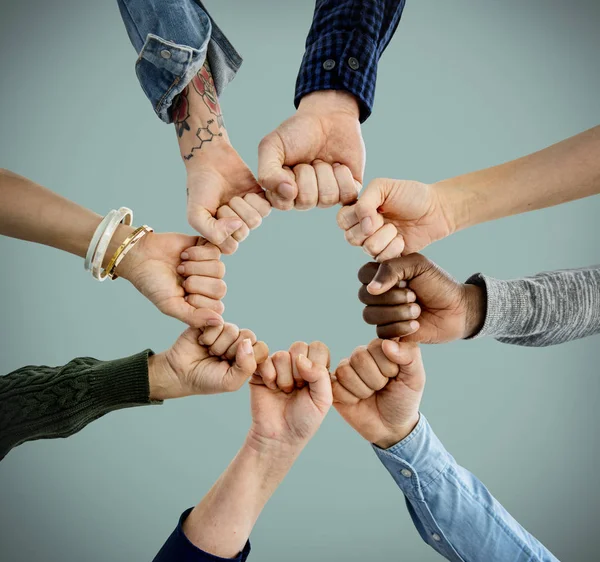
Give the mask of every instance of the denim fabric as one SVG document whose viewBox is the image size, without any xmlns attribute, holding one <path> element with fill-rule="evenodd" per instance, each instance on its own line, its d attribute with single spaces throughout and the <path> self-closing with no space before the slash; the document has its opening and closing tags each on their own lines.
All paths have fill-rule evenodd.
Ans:
<svg viewBox="0 0 600 562">
<path fill-rule="evenodd" d="M 367 119 L 371 113 L 374 99 L 378 62 L 398 26 L 404 8 L 405 0 L 317 0 L 312 25 L 306 41 L 306 49 L 296 83 L 295 104 L 297 108 L 302 97 L 310 92 L 328 89 L 345 90 L 355 95 L 361 105 L 360 118 L 361 122 Z"/>
<path fill-rule="evenodd" d="M 375 452 L 404 494 L 411 517 L 422 539 L 444 557 L 453 562 L 557 562 L 556 558 L 534 537 L 527 532 L 502 506 L 475 476 L 457 464 L 453 457 L 446 451 L 422 414 L 420 420 L 413 432 L 402 441 L 386 450 L 373 446 Z"/>
<path fill-rule="evenodd" d="M 136 65 L 136 73 L 143 89 L 159 118 L 168 123 L 172 122 L 169 111 L 174 99 L 186 86 L 208 58 L 218 96 L 233 78 L 241 65 L 242 59 L 206 11 L 200 1 L 190 0 L 117 0 L 130 39 L 139 56 Z"/>
<path fill-rule="evenodd" d="M 226 559 L 204 552 L 192 544 L 185 535 L 182 527 L 184 522 L 191 512 L 193 508 L 189 508 L 181 516 L 177 526 L 152 562 L 223 562 L 227 561 L 232 562 L 245 562 L 250 552 L 250 543 L 247 542 L 242 552 L 239 553 L 237 557 L 230 559 Z"/>
</svg>

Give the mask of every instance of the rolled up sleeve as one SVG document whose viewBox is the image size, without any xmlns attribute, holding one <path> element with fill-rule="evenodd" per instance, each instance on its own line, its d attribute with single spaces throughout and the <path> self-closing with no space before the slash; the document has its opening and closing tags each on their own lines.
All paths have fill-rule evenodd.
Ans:
<svg viewBox="0 0 600 562">
<path fill-rule="evenodd" d="M 172 122 L 170 109 L 176 96 L 181 92 L 208 58 L 218 96 L 234 77 L 241 65 L 242 59 L 206 11 L 201 3 L 193 0 L 117 0 L 122 17 L 130 39 L 139 56 L 135 67 L 137 76 L 142 88 L 160 119 L 167 123 Z"/>
</svg>

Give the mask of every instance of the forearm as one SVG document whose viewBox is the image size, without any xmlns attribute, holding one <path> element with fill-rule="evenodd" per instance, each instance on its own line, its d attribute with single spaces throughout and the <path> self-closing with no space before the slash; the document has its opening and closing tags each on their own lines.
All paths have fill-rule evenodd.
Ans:
<svg viewBox="0 0 600 562">
<path fill-rule="evenodd" d="M 446 451 L 422 415 L 421 420 L 411 435 L 401 442 L 386 450 L 375 449 L 378 456 L 404 494 L 414 523 L 424 541 L 447 559 L 456 562 L 475 562 L 481 559 L 481 553 L 485 551 L 485 559 L 489 562 L 502 562 L 509 560 L 516 562 L 557 562 L 555 557 L 534 537 L 530 534 L 512 517 L 475 476 L 457 464 L 453 457 Z"/>
<path fill-rule="evenodd" d="M 249 436 L 241 449 L 227 469 L 204 498 L 194 509 L 185 522 L 183 528 L 188 539 L 197 547 L 212 554 L 225 558 L 233 558 L 242 550 L 260 513 L 293 464 L 299 453 L 299 449 L 274 450 Z"/>
<path fill-rule="evenodd" d="M 504 164 L 439 182 L 435 186 L 444 207 L 446 214 L 456 230 L 504 217 L 552 206 L 600 193 L 600 125 L 589 130 L 535 153 Z"/>
<path fill-rule="evenodd" d="M 199 71 L 195 74 L 174 103 L 173 119 L 178 139 L 181 155 L 188 170 L 199 164 L 205 154 L 215 154 L 221 143 L 229 142 L 209 62 L 205 61 Z"/>
<path fill-rule="evenodd" d="M 113 410 L 151 403 L 148 370 L 148 356 L 152 353 L 148 350 L 137 355 L 114 361 L 101 361 L 87 357 L 78 358 L 61 367 L 27 366 L 0 378 L 0 459 L 19 444 L 36 439 L 66 437 L 78 432 L 91 422 Z"/>
<path fill-rule="evenodd" d="M 94 232 L 102 220 L 101 216 L 23 177 L 6 170 L 0 170 L 0 235 L 7 236 L 50 246 L 84 258 Z M 132 227 L 120 225 L 106 253 L 106 262 L 110 259 L 120 244 L 133 231 Z"/>
<path fill-rule="evenodd" d="M 491 336 L 505 343 L 538 347 L 554 345 L 600 333 L 600 265 L 587 268 L 540 273 L 532 277 L 507 281 L 499 280 L 480 274 L 473 275 L 467 282 L 483 288 L 486 293 L 482 327 L 473 337 Z"/>
</svg>

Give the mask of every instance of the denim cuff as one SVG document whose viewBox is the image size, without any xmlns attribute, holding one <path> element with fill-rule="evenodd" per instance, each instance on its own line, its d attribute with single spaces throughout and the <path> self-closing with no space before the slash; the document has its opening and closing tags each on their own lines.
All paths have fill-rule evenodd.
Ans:
<svg viewBox="0 0 600 562">
<path fill-rule="evenodd" d="M 203 65 L 207 55 L 209 38 L 208 34 L 199 49 L 174 43 L 149 33 L 136 63 L 136 73 L 141 86 L 159 118 L 167 123 L 173 122 L 169 111 L 174 99 L 187 85 Z"/>
<path fill-rule="evenodd" d="M 302 97 L 314 91 L 328 90 L 344 90 L 354 95 L 358 100 L 360 107 L 360 122 L 364 122 L 371 114 L 374 100 L 377 70 L 379 57 L 377 46 L 370 37 L 355 30 L 351 32 L 335 32 L 320 37 L 306 49 L 297 79 L 294 103 L 297 108 Z"/>
</svg>

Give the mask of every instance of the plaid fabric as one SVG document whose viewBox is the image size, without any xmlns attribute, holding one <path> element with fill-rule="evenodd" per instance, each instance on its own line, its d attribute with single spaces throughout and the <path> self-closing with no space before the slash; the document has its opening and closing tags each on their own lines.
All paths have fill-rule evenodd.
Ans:
<svg viewBox="0 0 600 562">
<path fill-rule="evenodd" d="M 326 89 L 345 90 L 355 95 L 361 104 L 361 122 L 367 119 L 372 111 L 375 89 L 378 61 L 387 46 L 397 27 L 405 5 L 405 0 L 317 0 L 312 24 L 306 42 L 306 49 L 297 79 L 294 103 L 298 107 L 301 98 L 308 93 Z M 332 69 L 332 60 L 335 64 Z"/>
</svg>

